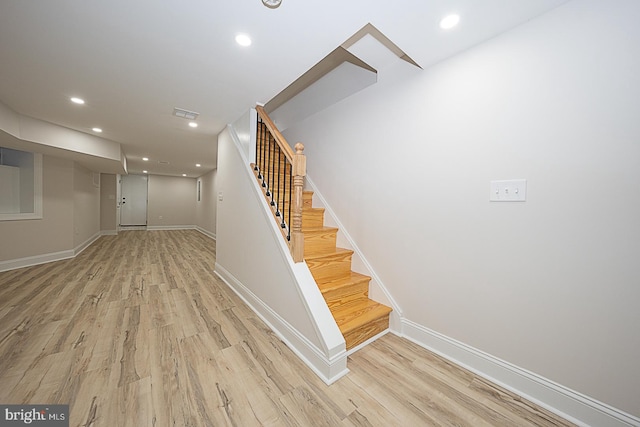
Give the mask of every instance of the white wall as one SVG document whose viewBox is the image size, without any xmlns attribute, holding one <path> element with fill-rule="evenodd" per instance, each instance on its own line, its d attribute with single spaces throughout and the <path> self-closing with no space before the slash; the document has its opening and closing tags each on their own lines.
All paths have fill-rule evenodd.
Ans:
<svg viewBox="0 0 640 427">
<path fill-rule="evenodd" d="M 640 25 L 640 2 L 629 0 L 612 1 L 576 0 L 425 71 L 399 62 L 380 72 L 378 83 L 285 131 L 287 140 L 305 142 L 310 176 L 402 309 L 406 319 L 627 412 L 640 417 L 640 333 L 640 285 L 640 143 Z M 528 179 L 526 203 L 488 203 L 490 179 Z"/>
<path fill-rule="evenodd" d="M 43 218 L 38 220 L 28 220 L 0 221 L 0 235 L 2 239 L 0 246 L 0 261 L 7 261 L 70 250 L 74 249 L 74 162 L 49 156 L 43 156 Z"/>
<path fill-rule="evenodd" d="M 200 182 L 200 200 L 196 202 L 195 219 L 195 225 L 208 234 L 212 236 L 216 235 L 217 194 L 216 183 L 217 169 L 210 172 L 196 179 L 196 184 Z"/>
<path fill-rule="evenodd" d="M 113 174 L 101 174 L 100 183 L 100 229 L 103 234 L 117 234 L 117 215 L 118 211 L 117 202 L 117 176 Z"/>
<path fill-rule="evenodd" d="M 100 188 L 94 185 L 93 176 L 93 172 L 75 163 L 74 166 L 73 192 L 74 196 L 74 248 L 80 247 L 87 242 L 90 242 L 98 236 L 100 232 Z"/>
<path fill-rule="evenodd" d="M 154 175 L 150 175 L 148 186 L 148 199 L 147 226 L 159 228 L 168 227 L 194 226 L 195 222 L 196 192 L 196 181 L 194 178 Z"/>
<path fill-rule="evenodd" d="M 100 189 L 93 185 L 93 173 L 87 169 L 72 161 L 50 156 L 43 156 L 43 214 L 41 219 L 0 221 L 0 232 L 3 244 L 0 244 L 0 271 L 72 257 L 96 239 L 100 232 Z"/>
<path fill-rule="evenodd" d="M 217 236 L 217 264 L 223 267 L 242 283 L 249 288 L 270 306 L 277 307 L 283 304 L 288 307 L 295 306 L 299 311 L 303 304 L 296 304 L 290 299 L 296 299 L 298 296 L 293 283 L 286 284 L 286 281 L 292 282 L 292 277 L 280 260 L 275 240 L 267 226 L 269 218 L 263 218 L 261 211 L 256 207 L 258 201 L 251 188 L 245 172 L 241 169 L 242 163 L 226 129 L 219 137 L 218 144 L 219 167 L 218 172 L 218 190 L 223 196 L 223 201 L 218 203 Z M 290 312 L 290 319 L 303 318 L 307 316 L 300 312 Z M 305 334 L 313 335 L 313 327 L 309 323 L 303 326 Z M 264 250 L 264 246 L 271 246 L 271 251 Z M 270 257 L 279 261 L 268 262 Z"/>
</svg>

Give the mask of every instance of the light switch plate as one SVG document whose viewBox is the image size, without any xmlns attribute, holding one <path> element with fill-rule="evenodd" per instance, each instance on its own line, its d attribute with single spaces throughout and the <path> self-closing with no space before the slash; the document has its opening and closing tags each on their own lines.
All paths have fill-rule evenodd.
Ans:
<svg viewBox="0 0 640 427">
<path fill-rule="evenodd" d="M 491 181 L 490 190 L 490 201 L 510 202 L 519 201 L 526 201 L 526 179 L 516 179 L 514 180 L 499 180 Z"/>
</svg>

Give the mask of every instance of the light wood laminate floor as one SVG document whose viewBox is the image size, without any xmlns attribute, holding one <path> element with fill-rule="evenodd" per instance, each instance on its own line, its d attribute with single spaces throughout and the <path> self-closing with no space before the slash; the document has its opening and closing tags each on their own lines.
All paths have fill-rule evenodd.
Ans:
<svg viewBox="0 0 640 427">
<path fill-rule="evenodd" d="M 406 340 L 389 334 L 349 357 L 350 374 L 328 387 L 288 349 L 262 321 L 212 272 L 215 261 L 215 241 L 193 230 L 181 231 L 129 231 L 99 239 L 76 258 L 0 273 L 0 404 L 70 404 L 70 426 L 366 426 L 565 426 L 569 423 L 444 360 Z"/>
</svg>

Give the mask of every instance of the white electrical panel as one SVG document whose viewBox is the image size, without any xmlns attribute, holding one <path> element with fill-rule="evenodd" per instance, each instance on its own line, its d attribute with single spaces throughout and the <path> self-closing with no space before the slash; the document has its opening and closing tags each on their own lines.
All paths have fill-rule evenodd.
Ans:
<svg viewBox="0 0 640 427">
<path fill-rule="evenodd" d="M 526 179 L 516 179 L 514 180 L 501 180 L 491 181 L 490 190 L 490 201 L 511 202 L 522 201 L 526 201 Z"/>
</svg>

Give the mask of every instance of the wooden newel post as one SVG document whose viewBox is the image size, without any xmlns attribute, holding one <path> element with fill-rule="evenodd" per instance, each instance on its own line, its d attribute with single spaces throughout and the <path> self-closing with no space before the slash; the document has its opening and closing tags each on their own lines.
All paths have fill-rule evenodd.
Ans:
<svg viewBox="0 0 640 427">
<path fill-rule="evenodd" d="M 290 248 L 294 262 L 302 262 L 304 258 L 304 236 L 302 232 L 303 186 L 304 188 L 304 178 L 306 175 L 306 158 L 303 153 L 304 149 L 304 145 L 299 142 L 294 146 L 295 152 L 293 162 L 293 197 L 291 235 Z"/>
</svg>

